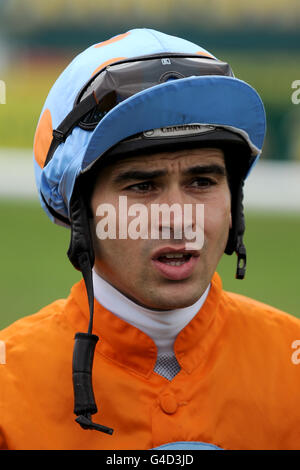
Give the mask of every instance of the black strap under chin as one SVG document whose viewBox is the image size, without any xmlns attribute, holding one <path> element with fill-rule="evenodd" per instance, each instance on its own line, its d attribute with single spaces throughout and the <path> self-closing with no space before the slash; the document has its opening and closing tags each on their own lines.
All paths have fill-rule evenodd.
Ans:
<svg viewBox="0 0 300 470">
<path fill-rule="evenodd" d="M 88 429 L 97 430 L 109 434 L 113 434 L 113 429 L 93 422 L 90 416 L 98 412 L 94 396 L 92 382 L 92 370 L 95 347 L 99 339 L 96 335 L 92 334 L 93 325 L 94 303 L 94 294 L 92 276 L 92 269 L 94 262 L 94 253 L 86 206 L 80 193 L 78 185 L 75 185 L 70 205 L 71 233 L 70 245 L 68 251 L 68 256 L 71 262 L 76 269 L 81 271 L 85 282 L 89 305 L 90 317 L 88 329 L 88 333 L 76 333 L 73 355 L 73 370 L 72 375 L 73 379 L 74 399 L 74 413 L 78 416 L 76 420 L 83 429 Z"/>
<path fill-rule="evenodd" d="M 231 211 L 232 213 L 232 227 L 229 232 L 229 235 L 225 252 L 226 254 L 231 255 L 234 251 L 237 255 L 237 260 L 236 279 L 244 279 L 246 271 L 246 248 L 243 241 L 243 238 L 245 230 L 245 222 L 243 202 L 243 193 L 244 179 L 240 179 L 238 185 L 232 188 L 231 189 L 232 199 L 235 203 L 235 207 L 232 207 Z"/>
</svg>

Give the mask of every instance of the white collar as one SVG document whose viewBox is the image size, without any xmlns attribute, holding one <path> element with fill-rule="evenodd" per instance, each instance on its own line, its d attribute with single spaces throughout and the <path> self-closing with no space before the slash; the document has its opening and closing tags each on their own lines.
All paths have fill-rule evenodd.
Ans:
<svg viewBox="0 0 300 470">
<path fill-rule="evenodd" d="M 143 332 L 153 339 L 158 349 L 158 354 L 168 354 L 173 353 L 173 344 L 177 335 L 192 319 L 201 308 L 207 297 L 210 288 L 210 284 L 200 298 L 192 305 L 188 307 L 165 311 L 159 311 L 145 308 L 134 302 L 127 297 L 97 274 L 93 268 L 93 275 L 94 295 L 96 300 L 105 308 L 123 320 L 129 323 Z"/>
</svg>

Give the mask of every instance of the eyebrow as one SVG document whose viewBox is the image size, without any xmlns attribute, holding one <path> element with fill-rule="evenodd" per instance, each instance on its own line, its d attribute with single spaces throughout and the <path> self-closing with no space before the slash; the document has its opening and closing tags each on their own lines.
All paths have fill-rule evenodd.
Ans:
<svg viewBox="0 0 300 470">
<path fill-rule="evenodd" d="M 122 172 L 113 177 L 113 182 L 116 183 L 120 183 L 133 180 L 140 180 L 153 179 L 157 177 L 163 176 L 167 174 L 167 170 L 154 170 L 150 171 L 142 170 L 127 170 L 129 171 Z"/>
<path fill-rule="evenodd" d="M 121 183 L 129 181 L 146 180 L 152 179 L 163 176 L 167 175 L 167 170 L 153 170 L 149 171 L 145 170 L 130 170 L 119 173 L 113 178 L 113 183 Z M 209 165 L 198 165 L 190 167 L 184 170 L 183 173 L 185 175 L 213 174 L 224 176 L 226 176 L 226 170 L 224 166 L 217 164 L 213 164 Z"/>
<path fill-rule="evenodd" d="M 218 164 L 212 164 L 210 165 L 197 165 L 189 168 L 184 171 L 185 176 L 186 175 L 207 174 L 213 174 L 217 175 L 226 176 L 226 167 Z"/>
</svg>

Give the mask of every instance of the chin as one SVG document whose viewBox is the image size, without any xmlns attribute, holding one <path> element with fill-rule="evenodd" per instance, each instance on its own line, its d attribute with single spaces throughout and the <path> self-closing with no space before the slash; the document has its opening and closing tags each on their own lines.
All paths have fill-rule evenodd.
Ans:
<svg viewBox="0 0 300 470">
<path fill-rule="evenodd" d="M 181 301 L 183 300 L 176 302 L 176 301 L 169 303 L 171 302 L 166 301 L 165 303 L 163 302 L 162 301 L 159 305 L 151 307 L 152 309 L 159 310 L 163 310 L 167 311 L 171 310 L 175 310 L 188 307 L 194 304 L 200 297 L 197 298 L 192 300 L 186 301 Z"/>
<path fill-rule="evenodd" d="M 193 292 L 183 292 L 185 288 L 176 286 L 176 293 L 173 288 L 172 291 L 167 292 L 163 292 L 159 295 L 157 291 L 155 298 L 152 299 L 152 305 L 150 308 L 154 309 L 163 310 L 171 310 L 183 308 L 188 307 L 194 304 L 200 298 L 203 293 L 205 289 L 204 288 L 203 292 L 199 289 Z"/>
</svg>

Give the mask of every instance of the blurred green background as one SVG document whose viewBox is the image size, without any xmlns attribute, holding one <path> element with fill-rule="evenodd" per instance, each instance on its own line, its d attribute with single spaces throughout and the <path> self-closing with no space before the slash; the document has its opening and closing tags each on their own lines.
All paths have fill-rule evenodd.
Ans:
<svg viewBox="0 0 300 470">
<path fill-rule="evenodd" d="M 201 0 L 167 0 L 163 2 L 154 0 L 113 0 L 109 2 L 102 0 L 54 0 L 50 2 L 42 0 L 0 0 L 0 79 L 6 83 L 5 104 L 0 104 L 0 174 L 1 160 L 6 148 L 22 150 L 32 148 L 34 133 L 42 106 L 51 86 L 67 64 L 84 48 L 135 27 L 148 27 L 186 38 L 199 44 L 230 64 L 238 77 L 248 82 L 260 93 L 266 108 L 268 126 L 262 161 L 300 162 L 300 106 L 292 103 L 292 82 L 300 79 L 300 9 L 298 0 L 241 2 L 236 0 L 212 0 L 208 3 Z M 20 317 L 33 313 L 51 301 L 67 295 L 71 285 L 81 277 L 71 266 L 66 256 L 69 234 L 67 230 L 53 225 L 40 208 L 36 197 L 18 197 L 0 193 L 0 235 L 1 249 L 0 298 L 0 329 Z M 246 210 L 247 229 L 245 238 L 248 254 L 247 278 L 241 282 L 234 279 L 236 256 L 224 256 L 219 267 L 225 288 L 258 299 L 300 317 L 299 273 L 300 255 L 299 243 L 300 225 L 300 200 L 298 211 L 267 211 L 262 205 Z M 17 175 L 19 170 L 17 166 L 13 169 Z"/>
</svg>

